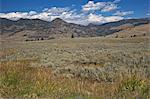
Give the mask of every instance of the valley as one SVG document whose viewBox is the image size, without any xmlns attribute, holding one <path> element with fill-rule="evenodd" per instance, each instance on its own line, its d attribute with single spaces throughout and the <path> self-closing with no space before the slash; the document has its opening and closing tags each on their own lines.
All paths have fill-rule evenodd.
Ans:
<svg viewBox="0 0 150 99">
<path fill-rule="evenodd" d="M 72 38 L 56 39 L 40 41 L 2 41 L 0 51 L 0 61 L 1 59 L 0 72 L 1 78 L 0 89 L 1 97 L 8 97 L 6 96 L 15 97 L 33 98 L 38 97 L 40 98 L 45 97 L 50 97 L 54 99 L 58 99 L 60 98 L 64 99 L 77 98 L 90 99 L 109 98 L 130 98 L 139 97 L 147 99 L 149 98 L 149 88 L 150 66 L 149 68 L 150 60 L 150 48 L 149 43 L 150 39 L 148 35 L 144 37 L 124 38 L 109 38 L 105 37 L 81 38 Z"/>
</svg>

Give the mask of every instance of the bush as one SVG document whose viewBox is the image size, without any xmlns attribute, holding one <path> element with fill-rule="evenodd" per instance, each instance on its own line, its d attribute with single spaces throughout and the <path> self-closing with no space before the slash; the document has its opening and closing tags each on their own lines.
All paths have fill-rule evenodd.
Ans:
<svg viewBox="0 0 150 99">
<path fill-rule="evenodd" d="M 118 91 L 120 95 L 121 93 L 123 98 L 123 96 L 126 97 L 130 96 L 133 97 L 144 97 L 142 98 L 147 97 L 145 98 L 149 97 L 150 86 L 149 86 L 147 81 L 142 79 L 140 79 L 134 76 L 132 76 L 132 77 L 127 79 L 122 82 L 120 86 Z"/>
</svg>

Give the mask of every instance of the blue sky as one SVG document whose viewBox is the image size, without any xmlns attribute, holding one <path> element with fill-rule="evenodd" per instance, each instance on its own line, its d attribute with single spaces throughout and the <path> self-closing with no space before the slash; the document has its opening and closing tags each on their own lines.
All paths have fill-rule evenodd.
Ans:
<svg viewBox="0 0 150 99">
<path fill-rule="evenodd" d="M 66 21 L 73 23 L 81 24 L 85 25 L 91 23 L 97 23 L 95 24 L 103 23 L 107 22 L 120 20 L 126 18 L 139 18 L 148 17 L 149 12 L 148 11 L 150 10 L 149 7 L 150 3 L 149 0 L 89 0 L 41 0 L 1 0 L 1 6 L 0 13 L 0 17 L 9 19 L 16 20 L 20 18 L 31 18 L 29 19 L 37 18 L 48 21 L 50 21 L 56 18 L 61 18 L 65 20 Z"/>
</svg>

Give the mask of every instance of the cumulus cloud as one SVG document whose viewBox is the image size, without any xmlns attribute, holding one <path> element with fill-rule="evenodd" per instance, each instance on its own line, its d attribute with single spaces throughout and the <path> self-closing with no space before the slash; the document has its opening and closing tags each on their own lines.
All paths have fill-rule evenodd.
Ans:
<svg viewBox="0 0 150 99">
<path fill-rule="evenodd" d="M 86 5 L 82 6 L 84 12 L 85 11 L 98 10 L 102 9 L 105 5 L 105 2 L 102 2 L 94 3 L 94 1 L 89 1 Z"/>
<path fill-rule="evenodd" d="M 41 19 L 47 21 L 51 21 L 57 18 L 60 18 L 70 23 L 72 23 L 84 25 L 88 25 L 90 23 L 99 24 L 107 22 L 117 21 L 123 19 L 123 17 L 117 16 L 109 16 L 107 17 L 100 14 L 99 15 L 97 14 L 89 13 L 91 14 L 79 13 L 78 13 L 74 10 L 72 10 L 68 8 L 58 8 L 54 7 L 49 9 L 47 8 L 46 8 L 40 13 L 34 12 L 36 11 L 24 12 L 20 12 L 4 13 L 0 13 L 0 17 L 3 18 L 5 18 L 13 20 L 17 20 L 21 18 L 34 19 Z"/>
<path fill-rule="evenodd" d="M 101 15 L 91 14 L 88 16 L 88 22 L 91 23 L 95 23 L 96 24 L 109 22 L 118 21 L 123 19 L 123 17 L 119 16 L 108 16 L 106 17 Z"/>
<path fill-rule="evenodd" d="M 53 7 L 49 9 L 47 8 L 44 9 L 43 12 L 46 12 L 54 15 L 58 15 L 63 13 L 64 12 L 68 12 L 70 9 L 68 7 L 62 8 Z"/>
<path fill-rule="evenodd" d="M 110 17 L 105 17 L 106 22 L 110 22 L 117 21 L 124 19 L 123 17 L 119 16 L 108 16 Z"/>
<path fill-rule="evenodd" d="M 94 1 L 90 1 L 86 4 L 82 6 L 82 10 L 86 12 L 89 11 L 94 11 L 98 10 L 103 12 L 107 12 L 112 11 L 117 9 L 118 7 L 116 3 L 120 2 L 118 1 L 120 0 L 116 0 L 113 2 L 100 2 L 94 3 Z"/>
<path fill-rule="evenodd" d="M 113 2 L 100 2 L 94 3 L 93 1 L 89 1 L 86 5 L 83 6 L 83 9 L 77 11 L 76 9 L 71 9 L 67 7 L 62 8 L 58 7 L 46 8 L 44 9 L 40 12 L 33 11 L 25 12 L 16 12 L 4 13 L 0 13 L 0 18 L 5 18 L 13 20 L 17 20 L 21 18 L 34 19 L 39 19 L 47 21 L 51 21 L 57 18 L 60 18 L 66 21 L 66 22 L 78 24 L 84 25 L 88 25 L 89 23 L 100 24 L 108 22 L 116 21 L 121 20 L 123 19 L 125 15 L 131 14 L 133 13 L 132 11 L 128 11 L 124 12 L 118 11 L 115 13 L 111 15 L 107 15 L 100 13 L 95 13 L 91 12 L 87 13 L 83 12 L 83 10 L 86 11 L 96 10 L 100 10 L 102 12 L 108 12 L 117 9 L 117 3 L 121 1 L 120 0 L 116 0 Z"/>
<path fill-rule="evenodd" d="M 105 12 L 107 12 L 112 11 L 117 9 L 119 7 L 117 5 L 110 2 L 108 2 L 106 6 L 100 11 Z"/>
<path fill-rule="evenodd" d="M 38 13 L 34 11 L 30 11 L 29 14 L 30 15 L 36 15 Z"/>
<path fill-rule="evenodd" d="M 117 11 L 117 12 L 113 14 L 119 16 L 124 16 L 129 15 L 134 13 L 134 11 Z"/>
<path fill-rule="evenodd" d="M 17 20 L 21 18 L 29 18 L 29 13 L 25 12 L 12 12 L 10 13 L 0 13 L 0 17 L 3 18 L 12 19 L 13 20 Z"/>
<path fill-rule="evenodd" d="M 47 8 L 45 8 L 42 12 L 38 13 L 36 11 L 24 12 L 18 12 L 4 13 L 0 13 L 0 17 L 3 18 L 5 18 L 13 20 L 17 20 L 21 18 L 34 19 L 39 18 L 37 19 L 41 19 L 47 21 L 51 21 L 56 18 L 64 18 L 62 19 L 69 17 L 71 17 L 73 13 L 73 11 L 72 11 L 68 8 L 59 8 L 53 7 L 49 9 Z"/>
<path fill-rule="evenodd" d="M 92 23 L 97 23 L 101 22 L 101 23 L 105 22 L 104 17 L 101 15 L 99 15 L 93 14 L 92 13 L 88 15 L 88 21 Z"/>
</svg>

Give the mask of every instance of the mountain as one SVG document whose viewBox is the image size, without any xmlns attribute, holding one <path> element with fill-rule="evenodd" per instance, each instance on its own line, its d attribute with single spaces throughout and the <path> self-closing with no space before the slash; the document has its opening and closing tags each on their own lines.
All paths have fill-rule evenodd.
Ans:
<svg viewBox="0 0 150 99">
<path fill-rule="evenodd" d="M 145 24 L 133 27 L 131 26 L 124 26 L 126 25 L 117 27 L 118 28 L 125 28 L 123 30 L 112 34 L 105 37 L 118 38 L 126 38 L 139 37 L 146 36 L 150 36 L 150 22 L 149 24 Z"/>
<path fill-rule="evenodd" d="M 45 21 L 38 19 L 20 19 L 16 21 L 9 20 L 4 18 L 0 18 L 0 31 L 1 38 L 6 38 L 16 40 L 39 40 L 50 39 L 61 38 L 81 37 L 92 37 L 101 36 L 105 36 L 119 32 L 129 28 L 131 28 L 148 24 L 150 23 L 150 19 L 149 18 L 135 19 L 127 19 L 115 22 L 112 22 L 99 25 L 90 24 L 86 26 L 79 25 L 71 23 L 68 23 L 63 20 L 59 18 L 56 19 L 50 22 Z"/>
<path fill-rule="evenodd" d="M 106 26 L 113 27 L 120 26 L 125 24 L 129 24 L 135 26 L 137 26 L 150 23 L 150 18 L 142 18 L 140 19 L 126 19 L 115 22 L 111 22 L 102 24 L 102 26 Z"/>
</svg>

